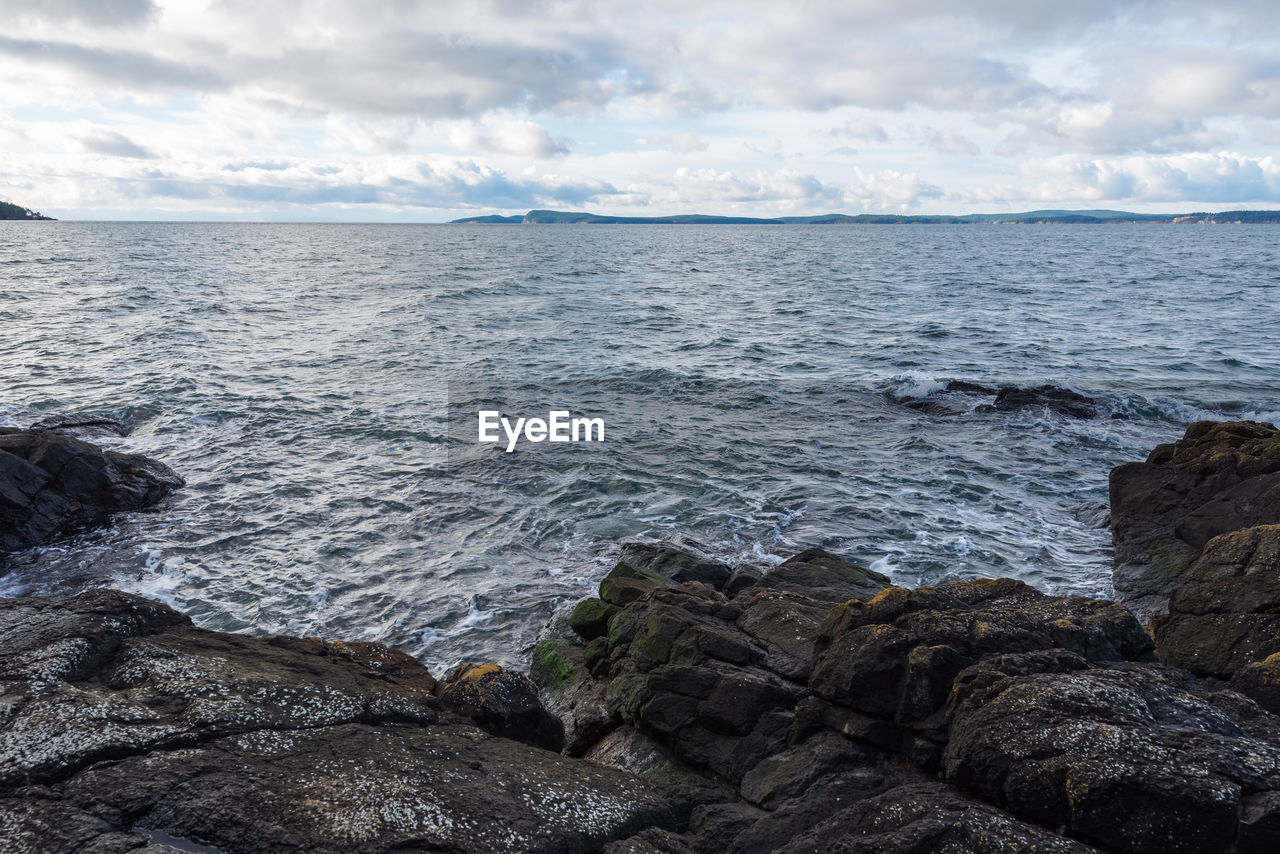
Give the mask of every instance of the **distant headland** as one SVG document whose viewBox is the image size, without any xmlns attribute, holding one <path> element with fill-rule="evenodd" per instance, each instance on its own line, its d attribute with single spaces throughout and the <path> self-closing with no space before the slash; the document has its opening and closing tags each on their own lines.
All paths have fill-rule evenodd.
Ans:
<svg viewBox="0 0 1280 854">
<path fill-rule="evenodd" d="M 923 215 L 870 214 L 849 215 L 837 213 L 813 216 L 766 218 L 708 215 L 699 214 L 649 217 L 612 216 L 581 212 L 566 212 L 546 210 L 532 210 L 522 216 L 487 215 L 452 220 L 454 224 L 761 224 L 850 225 L 909 224 L 1092 224 L 1160 223 L 1171 224 L 1233 224 L 1280 223 L 1280 211 L 1256 211 L 1244 210 L 1214 213 L 1148 214 L 1106 210 L 1069 211 L 1065 210 L 1042 210 L 1009 214 Z"/>
<path fill-rule="evenodd" d="M 0 220 L 34 220 L 53 221 L 54 218 L 41 215 L 39 212 L 33 211 L 27 208 L 7 202 L 0 201 Z"/>
</svg>

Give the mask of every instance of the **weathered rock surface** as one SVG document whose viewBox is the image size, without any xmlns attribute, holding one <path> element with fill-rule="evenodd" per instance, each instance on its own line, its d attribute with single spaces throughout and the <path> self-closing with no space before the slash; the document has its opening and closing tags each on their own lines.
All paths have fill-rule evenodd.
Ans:
<svg viewBox="0 0 1280 854">
<path fill-rule="evenodd" d="M 982 662 L 961 674 L 951 700 L 949 736 L 943 763 L 947 779 L 1021 815 L 1050 826 L 1061 826 L 1095 843 L 1128 852 L 1267 852 L 1280 847 L 1280 722 L 1237 694 L 1216 695 L 1205 691 L 1188 673 L 1155 665 L 1113 663 L 1100 668 L 1075 655 L 1042 656 L 1014 655 Z"/>
<path fill-rule="evenodd" d="M 223 852 L 294 851 L 595 851 L 611 840 L 674 824 L 668 805 L 634 777 L 492 735 L 452 711 L 428 671 L 407 655 L 377 644 L 326 643 L 317 639 L 243 637 L 195 629 L 183 615 L 140 597 L 100 589 L 63 601 L 31 598 L 0 600 L 0 680 L 4 697 L 0 722 L 0 820 L 6 851 L 124 851 L 172 838 L 214 847 Z"/>
<path fill-rule="evenodd" d="M 1063 415 L 1076 418 L 1087 419 L 1096 417 L 1097 413 L 1096 400 L 1068 389 L 1050 385 L 1029 388 L 1004 387 L 997 392 L 993 407 L 996 411 L 1012 411 L 1025 408 L 1043 407 Z"/>
<path fill-rule="evenodd" d="M 436 686 L 436 695 L 451 709 L 471 719 L 489 732 L 559 753 L 564 746 L 564 728 L 559 719 L 547 711 L 539 699 L 535 686 L 526 674 L 503 668 L 493 662 L 460 665 Z"/>
<path fill-rule="evenodd" d="M 1199 558 L 1184 573 L 1182 583 L 1172 594 L 1168 614 L 1152 617 L 1153 632 L 1162 662 L 1187 669 L 1198 676 L 1230 680 L 1237 672 L 1280 651 L 1280 525 L 1266 525 L 1225 534 L 1211 540 Z"/>
<path fill-rule="evenodd" d="M 1145 462 L 1124 464 L 1111 471 L 1110 495 L 1115 556 L 1114 584 L 1118 598 L 1143 619 L 1166 610 L 1171 593 L 1182 583 L 1187 569 L 1213 537 L 1243 528 L 1280 523 L 1280 431 L 1273 425 L 1246 421 L 1238 422 L 1198 422 L 1189 426 L 1182 440 L 1155 448 Z"/>
<path fill-rule="evenodd" d="M 614 846 L 620 851 L 768 852 L 851 851 L 1029 851 L 1156 850 L 1156 827 L 1178 828 L 1201 809 L 1214 825 L 1186 838 L 1221 851 L 1235 838 L 1254 846 L 1270 834 L 1274 718 L 1239 693 L 1211 694 L 1188 674 L 1156 665 L 1152 642 L 1126 608 L 1104 600 L 1048 596 L 1011 579 L 963 581 L 912 590 L 816 549 L 797 556 L 729 596 L 709 584 L 652 578 L 603 620 L 606 631 L 586 645 L 562 645 L 566 661 L 576 661 L 569 694 L 594 697 L 613 724 L 584 754 L 593 761 L 637 773 L 674 807 L 680 833 L 650 833 Z M 1086 799 L 1051 769 L 1068 768 L 1078 778 L 1105 787 L 1144 817 L 1132 828 L 1071 808 Z M 1136 780 L 1162 779 L 1179 766 L 1206 770 L 1177 797 L 1144 799 Z M 1102 761 L 1120 720 L 1130 725 L 1119 756 Z M 1045 716 L 1044 732 L 1018 734 L 1022 713 Z M 1204 794 L 1231 790 L 1224 807 Z M 630 568 L 615 576 L 640 581 Z M 1052 829 L 1066 826 L 1076 839 Z"/>
<path fill-rule="evenodd" d="M 1044 408 L 1072 418 L 1091 419 L 1098 415 L 1095 399 L 1062 387 L 1047 385 L 1027 388 L 1008 386 L 999 389 L 965 381 L 951 381 L 942 390 L 923 397 L 906 397 L 899 401 L 903 405 L 934 416 L 947 416 L 963 414 L 972 410 L 971 398 L 975 396 L 991 397 L 993 402 L 977 407 L 978 412 L 1007 412 L 1030 408 Z"/>
<path fill-rule="evenodd" d="M 142 456 L 113 452 L 52 430 L 21 430 L 0 427 L 0 552 L 30 547 L 101 522 L 112 513 L 139 510 L 156 503 L 185 482 L 166 465 Z"/>
</svg>

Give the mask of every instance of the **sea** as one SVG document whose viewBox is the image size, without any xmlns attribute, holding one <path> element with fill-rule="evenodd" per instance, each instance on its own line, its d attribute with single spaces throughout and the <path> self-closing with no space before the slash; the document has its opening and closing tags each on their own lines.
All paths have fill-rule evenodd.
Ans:
<svg viewBox="0 0 1280 854">
<path fill-rule="evenodd" d="M 821 546 L 912 586 L 959 578 L 1014 576 L 1050 593 L 1109 595 L 1112 551 L 1106 521 L 1107 473 L 1203 419 L 1280 420 L 1280 230 L 1267 225 L 839 226 L 591 226 L 0 222 L 0 425 L 21 426 L 75 412 L 118 419 L 126 435 L 95 438 L 106 447 L 160 458 L 185 477 L 188 485 L 155 508 L 41 548 L 0 556 L 0 595 L 66 595 L 104 584 L 164 600 L 209 629 L 382 641 L 408 651 L 438 672 L 466 659 L 520 666 L 548 618 L 594 590 L 626 540 L 676 540 L 731 563 L 766 570 L 806 547 Z M 544 418 L 553 409 L 604 421 L 603 442 L 480 444 L 478 411 Z M 1039 406 L 998 412 L 987 395 L 944 391 L 955 379 L 994 387 L 1055 384 L 1095 399 L 1098 415 L 1083 420 Z"/>
</svg>

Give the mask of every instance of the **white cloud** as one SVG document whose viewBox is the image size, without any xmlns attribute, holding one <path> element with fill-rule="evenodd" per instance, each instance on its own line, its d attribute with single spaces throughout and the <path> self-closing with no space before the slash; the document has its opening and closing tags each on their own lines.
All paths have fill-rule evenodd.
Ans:
<svg viewBox="0 0 1280 854">
<path fill-rule="evenodd" d="M 598 0 L 407 2 L 372 6 L 326 0 L 305 4 L 243 0 L 199 4 L 164 0 L 0 0 L 1 187 L 31 188 L 30 205 L 73 212 L 102 206 L 115 195 L 118 210 L 145 198 L 151 207 L 203 205 L 244 212 L 335 204 L 405 210 L 598 204 L 685 212 L 725 205 L 737 211 L 952 210 L 955 204 L 1127 200 L 1135 204 L 1264 204 L 1275 198 L 1269 161 L 1280 119 L 1280 4 L 1256 0 L 1205 4 L 1179 0 L 1082 0 L 1072 4 L 999 0 L 882 0 L 805 4 Z M 555 163 L 556 176 L 525 174 L 531 161 Z"/>
</svg>

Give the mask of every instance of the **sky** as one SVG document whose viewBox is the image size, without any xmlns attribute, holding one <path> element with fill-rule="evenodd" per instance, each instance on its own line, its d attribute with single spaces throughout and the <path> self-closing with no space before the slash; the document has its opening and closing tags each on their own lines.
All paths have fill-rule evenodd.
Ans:
<svg viewBox="0 0 1280 854">
<path fill-rule="evenodd" d="M 708 213 L 765 216 L 841 213 L 952 213 L 1107 208 L 1151 213 L 1280 207 L 1280 3 L 987 0 L 846 0 L 842 2 L 610 2 L 537 2 L 533 0 L 330 2 L 115 0 L 0 0 L 0 198 L 67 219 L 424 221 L 543 208 L 629 215 Z"/>
</svg>

